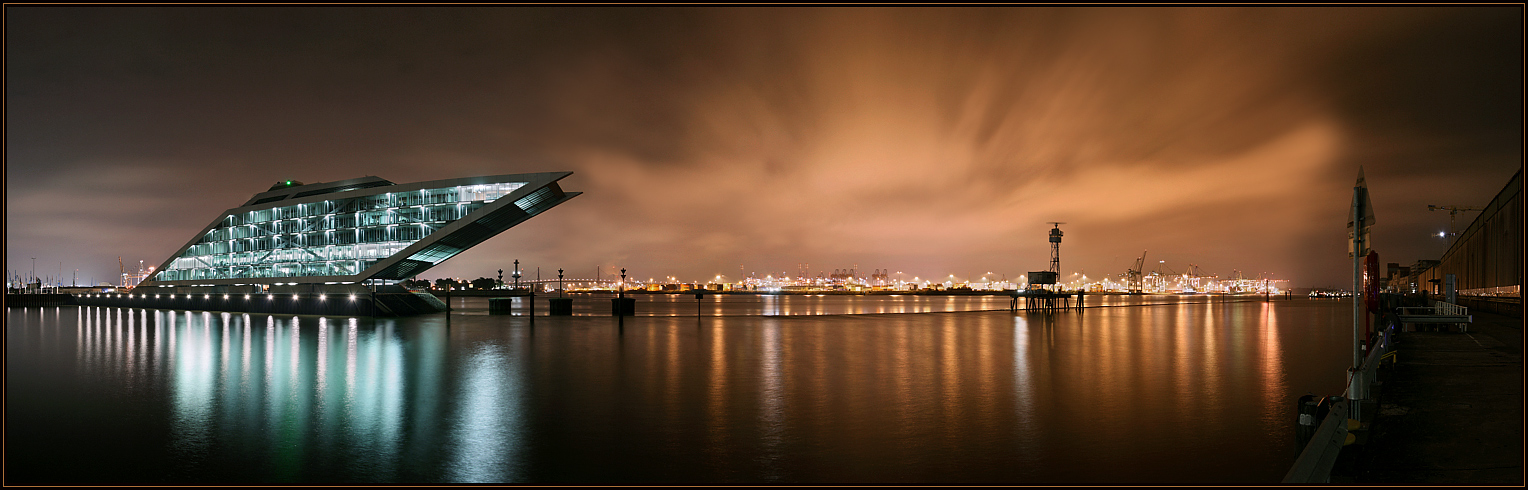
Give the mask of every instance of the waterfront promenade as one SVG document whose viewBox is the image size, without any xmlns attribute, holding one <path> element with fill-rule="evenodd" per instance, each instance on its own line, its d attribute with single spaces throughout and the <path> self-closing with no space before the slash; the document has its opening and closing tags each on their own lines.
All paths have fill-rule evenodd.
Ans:
<svg viewBox="0 0 1528 490">
<path fill-rule="evenodd" d="M 1381 368 L 1378 416 L 1351 455 L 1345 453 L 1333 473 L 1332 483 L 1467 485 L 1524 485 L 1522 318 L 1474 312 L 1474 321 L 1467 332 L 1402 332 L 1397 339 L 1397 363 Z"/>
</svg>

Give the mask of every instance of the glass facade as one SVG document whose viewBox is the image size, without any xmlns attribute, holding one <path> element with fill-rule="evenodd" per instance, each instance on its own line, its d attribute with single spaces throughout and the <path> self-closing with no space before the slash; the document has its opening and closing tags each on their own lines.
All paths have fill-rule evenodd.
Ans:
<svg viewBox="0 0 1528 490">
<path fill-rule="evenodd" d="M 449 224 L 526 185 L 523 181 L 447 187 L 398 192 L 389 192 L 297 204 L 270 203 L 272 207 L 228 214 L 154 277 L 158 281 L 168 281 L 356 275 Z"/>
</svg>

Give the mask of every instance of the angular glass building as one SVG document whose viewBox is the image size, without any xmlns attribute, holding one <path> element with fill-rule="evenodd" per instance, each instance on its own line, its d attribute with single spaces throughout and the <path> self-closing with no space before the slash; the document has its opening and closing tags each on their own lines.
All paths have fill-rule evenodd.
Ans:
<svg viewBox="0 0 1528 490">
<path fill-rule="evenodd" d="M 215 287 L 220 293 L 241 285 L 267 291 L 271 286 L 383 284 L 410 278 L 580 193 L 563 191 L 556 182 L 572 172 L 550 172 L 462 178 L 399 185 L 374 176 L 312 185 L 288 180 L 250 198 L 243 205 L 224 211 L 185 244 L 135 289 L 142 291 Z"/>
</svg>

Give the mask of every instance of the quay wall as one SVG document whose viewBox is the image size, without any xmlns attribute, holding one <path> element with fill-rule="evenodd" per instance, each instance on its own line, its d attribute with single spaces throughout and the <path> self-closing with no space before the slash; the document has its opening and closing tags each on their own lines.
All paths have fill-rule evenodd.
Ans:
<svg viewBox="0 0 1528 490">
<path fill-rule="evenodd" d="M 72 295 L 66 294 L 15 293 L 7 293 L 5 297 L 5 306 L 10 307 L 62 306 L 76 304 Z"/>
<path fill-rule="evenodd" d="M 406 316 L 444 311 L 444 304 L 437 299 L 433 301 L 415 293 L 341 294 L 310 293 L 253 294 L 163 294 L 95 293 L 74 296 L 72 304 L 111 307 L 282 314 L 347 316 Z"/>
</svg>

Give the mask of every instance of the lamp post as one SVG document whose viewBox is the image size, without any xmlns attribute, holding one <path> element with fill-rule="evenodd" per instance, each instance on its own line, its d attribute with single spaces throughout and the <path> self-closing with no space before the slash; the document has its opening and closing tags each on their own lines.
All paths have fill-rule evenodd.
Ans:
<svg viewBox="0 0 1528 490">
<path fill-rule="evenodd" d="M 519 289 L 519 279 L 521 276 L 519 268 L 519 262 L 517 258 L 514 262 L 514 267 L 512 271 L 512 277 L 514 280 L 514 289 L 517 290 Z"/>
<path fill-rule="evenodd" d="M 627 277 L 627 269 L 621 268 L 621 281 L 618 285 L 618 297 L 612 300 L 612 314 L 618 317 L 618 325 L 622 334 L 624 331 L 624 316 L 631 314 L 633 310 L 624 295 L 624 283 Z"/>
<path fill-rule="evenodd" d="M 568 316 L 572 314 L 572 299 L 565 297 L 564 280 L 564 269 L 558 268 L 558 297 L 549 299 L 551 308 L 550 315 L 555 316 Z"/>
</svg>

